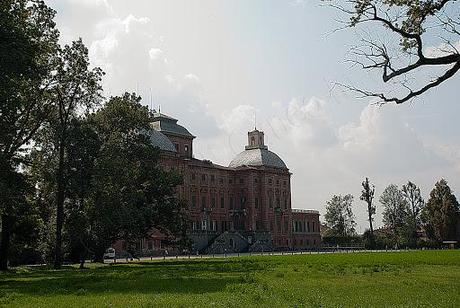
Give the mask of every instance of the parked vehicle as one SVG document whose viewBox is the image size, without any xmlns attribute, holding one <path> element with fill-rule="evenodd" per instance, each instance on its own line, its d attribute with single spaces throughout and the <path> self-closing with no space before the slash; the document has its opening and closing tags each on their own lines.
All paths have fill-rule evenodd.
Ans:
<svg viewBox="0 0 460 308">
<path fill-rule="evenodd" d="M 113 248 L 108 248 L 104 254 L 103 257 L 105 259 L 115 259 L 115 249 Z"/>
</svg>

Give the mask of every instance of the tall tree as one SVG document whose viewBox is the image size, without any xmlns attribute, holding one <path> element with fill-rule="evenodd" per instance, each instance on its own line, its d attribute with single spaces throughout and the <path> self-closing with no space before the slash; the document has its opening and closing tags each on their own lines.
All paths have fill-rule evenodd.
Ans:
<svg viewBox="0 0 460 308">
<path fill-rule="evenodd" d="M 21 178 L 19 167 L 26 157 L 27 147 L 44 120 L 50 109 L 52 103 L 50 99 L 49 90 L 51 82 L 51 75 L 54 69 L 53 60 L 57 49 L 58 33 L 53 20 L 55 12 L 45 5 L 43 1 L 11 0 L 5 0 L 0 2 L 0 167 L 0 185 L 1 189 L 0 210 L 2 224 L 2 239 L 0 245 L 0 270 L 6 270 L 8 262 L 7 257 L 11 231 L 9 228 L 13 225 L 16 195 L 14 190 L 8 190 L 12 178 Z M 17 192 L 22 189 L 16 187 Z"/>
<path fill-rule="evenodd" d="M 429 238 L 440 242 L 444 240 L 451 240 L 456 238 L 456 228 L 459 217 L 459 204 L 455 196 L 452 192 L 445 179 L 442 179 L 436 183 L 432 191 L 430 192 L 430 196 L 424 209 L 423 210 L 423 219 L 425 223 L 425 229 Z"/>
<path fill-rule="evenodd" d="M 56 174 L 56 234 L 55 257 L 54 265 L 56 269 L 61 266 L 62 260 L 61 252 L 62 248 L 62 228 L 64 220 L 64 205 L 67 182 L 66 172 L 68 162 L 67 158 L 68 134 L 72 121 L 84 113 L 90 108 L 98 104 L 102 98 L 101 94 L 102 88 L 100 84 L 103 73 L 99 68 L 90 69 L 88 51 L 81 38 L 70 45 L 66 45 L 59 50 L 56 65 L 56 70 L 54 78 L 54 86 L 52 90 L 56 104 L 52 117 L 49 123 L 49 127 L 54 133 L 54 143 L 58 160 Z"/>
<path fill-rule="evenodd" d="M 367 206 L 368 219 L 369 223 L 369 229 L 370 245 L 372 248 L 375 246 L 375 242 L 373 226 L 373 215 L 375 215 L 376 209 L 375 205 L 373 205 L 373 201 L 375 192 L 375 186 L 368 181 L 370 180 L 366 177 L 365 181 L 361 183 L 363 188 L 360 198 L 362 201 L 366 202 Z"/>
<path fill-rule="evenodd" d="M 90 119 L 93 124 L 101 142 L 100 150 L 95 161 L 92 184 L 92 195 L 89 201 L 89 221 L 94 240 L 94 251 L 96 259 L 100 261 L 106 248 L 110 247 L 116 240 L 124 240 L 129 243 L 147 237 L 154 228 L 158 229 L 164 234 L 179 239 L 184 236 L 186 223 L 184 218 L 183 205 L 176 197 L 176 186 L 181 183 L 182 178 L 178 173 L 165 171 L 159 164 L 159 152 L 150 142 L 148 132 L 151 128 L 148 109 L 140 104 L 140 98 L 133 94 L 125 94 L 121 97 L 112 97 L 103 108 L 97 111 Z"/>
<path fill-rule="evenodd" d="M 421 195 L 420 188 L 409 180 L 408 183 L 402 186 L 402 191 L 403 195 L 407 202 L 409 206 L 409 214 L 411 218 L 412 226 L 412 230 L 411 235 L 412 233 L 411 241 L 412 239 L 412 245 L 416 245 L 417 239 L 417 231 L 419 230 L 420 220 L 420 214 L 424 206 L 424 201 Z"/>
<path fill-rule="evenodd" d="M 334 2 L 333 6 L 350 16 L 345 27 L 356 27 L 362 24 L 369 25 L 366 32 L 368 37 L 363 37 L 361 44 L 351 49 L 355 58 L 350 61 L 365 70 L 377 70 L 381 72 L 383 83 L 393 83 L 389 91 L 370 91 L 355 87 L 347 86 L 348 88 L 358 92 L 365 97 L 373 97 L 382 103 L 392 102 L 398 104 L 409 101 L 440 85 L 458 73 L 460 69 L 460 51 L 458 47 L 458 42 L 460 38 L 460 20 L 458 0 L 378 0 L 328 0 Z M 431 68 L 432 75 L 427 78 L 421 72 Z M 373 24 L 381 31 L 371 33 Z M 386 39 L 385 34 L 389 35 L 392 39 Z"/>
<path fill-rule="evenodd" d="M 326 210 L 325 219 L 329 228 L 331 228 L 331 235 L 336 236 L 350 236 L 355 234 L 355 228 L 356 224 L 354 215 L 352 211 L 352 207 L 353 197 L 351 194 L 343 195 L 334 195 L 330 200 L 326 202 Z"/>
<path fill-rule="evenodd" d="M 380 202 L 383 206 L 383 221 L 386 227 L 387 227 L 392 231 L 394 238 L 396 244 L 400 244 L 406 239 L 406 235 L 409 213 L 408 205 L 405 199 L 403 194 L 396 185 L 392 184 L 387 186 L 380 197 Z"/>
</svg>

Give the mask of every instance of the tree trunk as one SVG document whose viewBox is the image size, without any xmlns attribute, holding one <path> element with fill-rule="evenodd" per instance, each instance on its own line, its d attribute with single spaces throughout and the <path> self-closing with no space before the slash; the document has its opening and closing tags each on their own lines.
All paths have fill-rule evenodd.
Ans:
<svg viewBox="0 0 460 308">
<path fill-rule="evenodd" d="M 64 162 L 64 155 L 65 151 L 63 137 L 60 142 L 59 153 L 59 161 L 57 173 L 57 181 L 56 204 L 57 208 L 56 217 L 56 236 L 55 249 L 54 268 L 59 269 L 62 264 L 62 229 L 64 217 L 64 199 L 65 195 Z"/>
<path fill-rule="evenodd" d="M 11 228 L 12 223 L 11 216 L 4 214 L 1 216 L 2 224 L 1 242 L 0 245 L 0 270 L 5 271 L 8 269 L 8 258 L 10 242 Z"/>
<path fill-rule="evenodd" d="M 371 248 L 375 248 L 375 242 L 373 226 L 372 221 L 372 205 L 371 203 L 369 204 L 368 202 L 368 213 L 369 217 L 370 235 L 370 244 Z"/>
</svg>

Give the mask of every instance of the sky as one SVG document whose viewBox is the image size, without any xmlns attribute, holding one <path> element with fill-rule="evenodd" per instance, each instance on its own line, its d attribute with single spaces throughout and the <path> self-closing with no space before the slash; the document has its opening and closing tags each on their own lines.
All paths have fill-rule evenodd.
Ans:
<svg viewBox="0 0 460 308">
<path fill-rule="evenodd" d="M 143 0 L 46 0 L 57 12 L 56 20 L 63 45 L 81 37 L 89 50 L 91 65 L 101 67 L 106 73 L 103 83 L 105 97 L 134 91 L 142 96 L 142 103 L 176 118 L 197 137 L 194 142 L 195 157 L 226 166 L 234 156 L 243 150 L 247 140 L 247 132 L 256 126 L 265 132 L 265 140 L 269 147 L 283 159 L 292 173 L 292 208 L 319 210 L 324 215 L 326 202 L 335 194 L 353 194 L 355 198 L 353 209 L 358 223 L 357 232 L 363 232 L 366 227 L 366 205 L 359 199 L 362 182 L 366 176 L 376 185 L 377 208 L 376 225 L 381 226 L 382 208 L 377 199 L 388 184 L 404 185 L 409 179 L 420 186 L 426 200 L 436 181 L 444 177 L 460 198 L 460 131 L 459 127 L 460 103 L 459 94 L 460 74 L 414 101 L 406 104 L 377 106 L 367 99 L 358 99 L 355 94 L 333 85 L 342 83 L 373 89 L 382 87 L 380 73 L 365 72 L 350 65 L 350 48 L 359 44 L 359 38 L 373 29 L 337 31 L 344 16 L 318 0 L 269 1 Z M 438 45 L 433 38 L 433 49 Z"/>
</svg>

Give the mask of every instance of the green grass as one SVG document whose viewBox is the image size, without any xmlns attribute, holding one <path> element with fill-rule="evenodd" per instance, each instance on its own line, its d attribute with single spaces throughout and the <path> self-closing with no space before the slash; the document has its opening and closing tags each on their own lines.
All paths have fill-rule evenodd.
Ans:
<svg viewBox="0 0 460 308">
<path fill-rule="evenodd" d="M 196 306 L 239 307 L 257 306 L 278 307 L 460 307 L 460 251 L 423 251 L 419 252 L 338 254 L 246 257 L 225 259 L 169 260 L 113 265 L 91 265 L 89 269 L 79 270 L 73 265 L 58 271 L 44 268 L 18 268 L 11 272 L 0 274 L 0 306 L 25 307 L 149 307 L 153 306 L 182 307 Z"/>
</svg>

